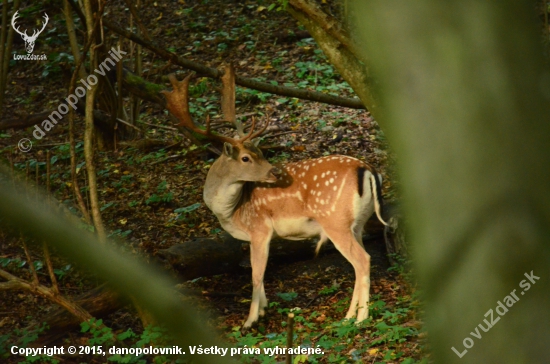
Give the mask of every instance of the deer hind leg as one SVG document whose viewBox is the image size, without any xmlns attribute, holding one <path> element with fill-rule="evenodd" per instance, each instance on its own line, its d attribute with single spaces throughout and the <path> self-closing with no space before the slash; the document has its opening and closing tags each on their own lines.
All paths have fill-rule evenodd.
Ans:
<svg viewBox="0 0 550 364">
<path fill-rule="evenodd" d="M 261 317 L 265 316 L 265 310 L 268 304 L 265 292 L 264 285 L 263 281 L 262 280 L 260 295 L 259 314 L 260 318 Z"/>
<path fill-rule="evenodd" d="M 252 237 L 251 241 L 250 250 L 252 273 L 252 289 L 253 287 L 252 300 L 248 317 L 242 328 L 249 328 L 258 320 L 259 316 L 263 316 L 265 313 L 265 309 L 267 306 L 267 301 L 263 281 L 266 267 L 268 259 L 269 245 L 271 234 L 265 234 L 260 238 Z"/>
<path fill-rule="evenodd" d="M 353 230 L 354 235 L 357 241 L 365 251 L 365 249 L 363 241 L 363 238 L 364 224 L 357 224 L 352 228 Z"/>
<path fill-rule="evenodd" d="M 358 241 L 352 229 L 345 229 L 345 231 L 335 230 L 325 230 L 328 236 L 343 256 L 351 263 L 354 268 L 356 277 L 353 294 L 348 312 L 346 316 L 347 320 L 356 316 L 358 322 L 362 321 L 368 317 L 368 309 L 370 285 L 370 256 L 364 249 L 362 244 Z"/>
</svg>

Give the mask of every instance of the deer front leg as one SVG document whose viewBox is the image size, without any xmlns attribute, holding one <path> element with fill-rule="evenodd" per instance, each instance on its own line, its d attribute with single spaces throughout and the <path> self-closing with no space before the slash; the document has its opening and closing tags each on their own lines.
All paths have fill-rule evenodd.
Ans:
<svg viewBox="0 0 550 364">
<path fill-rule="evenodd" d="M 271 234 L 262 234 L 263 236 L 251 239 L 250 251 L 252 271 L 252 289 L 253 287 L 252 300 L 249 315 L 243 326 L 244 329 L 250 328 L 258 319 L 261 314 L 262 317 L 265 313 L 265 307 L 267 307 L 267 301 L 263 281 L 266 267 L 268 259 L 269 245 Z"/>
</svg>

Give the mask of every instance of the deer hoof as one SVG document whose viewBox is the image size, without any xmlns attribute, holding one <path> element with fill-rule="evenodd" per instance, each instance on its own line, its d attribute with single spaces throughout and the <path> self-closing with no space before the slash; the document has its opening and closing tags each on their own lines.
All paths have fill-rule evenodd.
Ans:
<svg viewBox="0 0 550 364">
<path fill-rule="evenodd" d="M 250 332 L 251 332 L 258 327 L 258 321 L 255 321 L 251 323 L 245 323 L 240 330 L 242 335 L 244 335 Z"/>
</svg>

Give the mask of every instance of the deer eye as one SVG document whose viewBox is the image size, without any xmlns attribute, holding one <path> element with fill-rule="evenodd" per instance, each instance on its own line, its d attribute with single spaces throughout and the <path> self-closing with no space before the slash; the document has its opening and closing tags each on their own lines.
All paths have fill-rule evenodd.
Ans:
<svg viewBox="0 0 550 364">
<path fill-rule="evenodd" d="M 249 162 L 250 160 L 251 159 L 247 156 L 243 156 L 245 157 L 242 157 L 242 161 L 245 162 Z"/>
</svg>

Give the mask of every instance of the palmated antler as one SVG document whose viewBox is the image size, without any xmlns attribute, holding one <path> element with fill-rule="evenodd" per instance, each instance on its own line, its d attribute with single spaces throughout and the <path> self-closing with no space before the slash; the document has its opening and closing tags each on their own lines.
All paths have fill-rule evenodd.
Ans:
<svg viewBox="0 0 550 364">
<path fill-rule="evenodd" d="M 210 127 L 210 116 L 206 117 L 205 129 L 201 129 L 196 125 L 191 116 L 188 105 L 189 99 L 188 95 L 189 83 L 191 75 L 187 76 L 183 81 L 178 81 L 173 73 L 168 76 L 174 90 L 170 91 L 165 90 L 161 91 L 164 95 L 166 99 L 166 106 L 173 116 L 179 121 L 179 125 L 198 134 L 204 135 L 210 139 L 216 140 L 222 142 L 227 142 L 234 145 L 241 144 L 247 140 L 256 138 L 265 131 L 269 123 L 269 118 L 266 117 L 266 122 L 264 126 L 261 130 L 254 132 L 256 121 L 253 116 L 252 123 L 249 133 L 243 136 L 239 139 L 236 139 L 221 135 L 212 133 Z"/>
<path fill-rule="evenodd" d="M 179 125 L 196 133 L 206 136 L 211 139 L 217 140 L 221 142 L 227 142 L 231 144 L 235 144 L 238 142 L 235 139 L 221 135 L 211 133 L 210 128 L 210 122 L 209 117 L 207 117 L 206 124 L 206 129 L 199 128 L 194 122 L 189 111 L 188 100 L 188 91 L 191 75 L 187 76 L 183 81 L 178 81 L 174 74 L 170 74 L 168 77 L 172 85 L 173 91 L 162 90 L 167 102 L 166 107 L 179 122 Z"/>
</svg>

